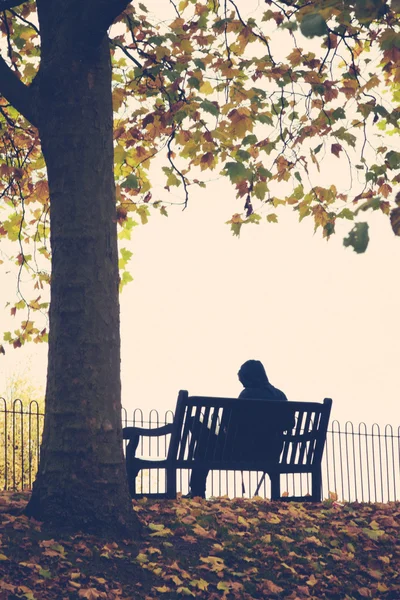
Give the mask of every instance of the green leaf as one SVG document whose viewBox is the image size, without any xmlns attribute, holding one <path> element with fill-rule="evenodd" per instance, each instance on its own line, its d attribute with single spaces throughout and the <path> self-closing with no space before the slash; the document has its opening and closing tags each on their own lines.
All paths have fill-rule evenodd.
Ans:
<svg viewBox="0 0 400 600">
<path fill-rule="evenodd" d="M 394 47 L 400 49 L 400 34 L 393 31 L 387 30 L 383 36 L 382 35 L 382 39 L 380 43 L 381 49 L 384 50 L 390 49 Z"/>
<path fill-rule="evenodd" d="M 133 279 L 132 275 L 127 271 L 124 271 L 122 274 L 122 276 L 120 278 L 119 291 L 121 292 L 124 286 L 128 283 L 134 280 Z"/>
<path fill-rule="evenodd" d="M 137 179 L 136 175 L 132 173 L 127 177 L 121 185 L 122 188 L 134 189 L 138 189 L 139 187 L 138 179 Z"/>
<path fill-rule="evenodd" d="M 198 90 L 200 90 L 200 80 L 193 76 L 190 76 L 187 81 L 189 86 L 194 88 Z"/>
<path fill-rule="evenodd" d="M 120 251 L 121 257 L 119 260 L 119 269 L 124 269 L 131 258 L 133 254 L 132 252 L 124 248 L 121 248 Z"/>
<path fill-rule="evenodd" d="M 216 117 L 218 117 L 220 111 L 219 106 L 217 102 L 212 102 L 208 100 L 204 100 L 200 105 L 201 108 L 205 111 L 211 114 Z"/>
<path fill-rule="evenodd" d="M 260 114 L 258 115 L 257 115 L 256 119 L 263 124 L 267 124 L 272 125 L 273 123 L 271 116 L 264 114 Z"/>
<path fill-rule="evenodd" d="M 301 32 L 305 37 L 310 38 L 317 36 L 322 36 L 327 34 L 327 25 L 325 20 L 320 13 L 314 13 L 312 14 L 306 14 L 303 18 L 300 24 L 300 28 Z"/>
<path fill-rule="evenodd" d="M 332 116 L 335 120 L 340 119 L 342 119 L 346 118 L 346 114 L 343 108 L 341 106 L 333 111 Z"/>
<path fill-rule="evenodd" d="M 250 159 L 251 158 L 251 154 L 248 152 L 244 150 L 239 149 L 236 153 L 236 158 L 240 159 L 241 161 L 245 161 Z"/>
<path fill-rule="evenodd" d="M 45 569 L 40 569 L 38 573 L 39 573 L 40 576 L 46 579 L 51 579 L 52 577 L 52 575 L 50 571 Z"/>
<path fill-rule="evenodd" d="M 294 174 L 295 178 L 299 181 L 300 184 L 302 184 L 302 181 L 300 173 L 297 170 Z"/>
<path fill-rule="evenodd" d="M 258 172 L 261 177 L 266 177 L 264 178 L 271 179 L 272 177 L 272 173 L 267 169 L 263 167 L 259 167 Z"/>
<path fill-rule="evenodd" d="M 246 136 L 245 137 L 242 141 L 242 145 L 253 145 L 257 143 L 258 141 L 257 135 L 251 134 Z"/>
<path fill-rule="evenodd" d="M 264 200 L 266 193 L 268 190 L 267 183 L 265 182 L 259 181 L 261 182 L 258 182 L 254 185 L 253 192 L 256 197 L 261 200 Z"/>
<path fill-rule="evenodd" d="M 182 182 L 177 176 L 173 170 L 169 167 L 162 167 L 162 169 L 167 176 L 167 183 L 166 181 L 167 186 L 179 186 L 183 183 Z"/>
<path fill-rule="evenodd" d="M 194 64 L 201 70 L 205 70 L 206 67 L 204 62 L 200 59 L 194 59 Z"/>
<path fill-rule="evenodd" d="M 338 129 L 339 130 L 333 132 L 333 135 L 337 137 L 339 139 L 347 142 L 351 147 L 355 147 L 356 142 L 357 138 L 352 134 L 348 133 L 348 131 L 343 127 L 342 127 Z"/>
<path fill-rule="evenodd" d="M 344 218 L 349 220 L 353 220 L 354 218 L 354 214 L 350 209 L 346 208 L 344 208 L 337 216 L 340 218 Z"/>
<path fill-rule="evenodd" d="M 385 158 L 388 163 L 390 169 L 399 169 L 400 167 L 400 153 L 395 151 L 390 150 L 385 156 Z"/>
<path fill-rule="evenodd" d="M 229 162 L 225 164 L 224 170 L 225 169 L 232 183 L 237 183 L 242 180 L 248 177 L 250 173 L 248 169 L 240 162 Z"/>
<path fill-rule="evenodd" d="M 368 223 L 362 222 L 354 225 L 348 236 L 343 240 L 343 245 L 346 247 L 351 246 L 356 253 L 364 253 L 368 246 L 369 240 L 368 228 L 369 229 Z"/>
<path fill-rule="evenodd" d="M 114 159 L 115 163 L 120 164 L 124 161 L 125 155 L 125 151 L 123 147 L 120 145 L 118 143 L 114 149 Z"/>
</svg>

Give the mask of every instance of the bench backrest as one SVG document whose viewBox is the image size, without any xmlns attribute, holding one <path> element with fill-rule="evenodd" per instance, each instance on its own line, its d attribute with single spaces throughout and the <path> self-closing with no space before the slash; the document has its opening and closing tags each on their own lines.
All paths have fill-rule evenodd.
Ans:
<svg viewBox="0 0 400 600">
<path fill-rule="evenodd" d="M 326 398 L 323 403 L 274 401 L 244 399 L 191 396 L 185 391 L 181 391 L 178 397 L 168 458 L 178 462 L 180 466 L 191 466 L 196 459 L 196 464 L 214 465 L 218 468 L 248 468 L 261 470 L 266 463 L 277 462 L 282 465 L 302 465 L 310 467 L 321 462 L 329 419 L 332 401 Z"/>
</svg>

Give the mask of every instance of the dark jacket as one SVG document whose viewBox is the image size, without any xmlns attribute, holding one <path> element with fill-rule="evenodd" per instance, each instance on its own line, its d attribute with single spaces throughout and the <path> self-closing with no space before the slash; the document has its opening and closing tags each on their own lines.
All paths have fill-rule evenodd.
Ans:
<svg viewBox="0 0 400 600">
<path fill-rule="evenodd" d="M 282 432 L 293 428 L 294 422 L 286 417 L 284 407 L 273 415 L 271 421 L 267 422 L 262 418 L 263 408 L 261 405 L 256 412 L 246 410 L 233 410 L 230 416 L 232 422 L 230 428 L 235 439 L 238 450 L 238 457 L 247 460 L 256 457 L 264 456 L 269 459 L 278 459 L 282 448 Z M 287 397 L 282 391 L 274 387 L 269 381 L 262 363 L 255 360 L 249 360 L 241 366 L 238 375 L 241 382 L 244 386 L 244 390 L 239 394 L 239 399 L 255 399 L 271 401 L 287 402 Z M 256 416 L 258 411 L 261 416 Z M 235 446 L 235 441 L 231 441 Z"/>
</svg>

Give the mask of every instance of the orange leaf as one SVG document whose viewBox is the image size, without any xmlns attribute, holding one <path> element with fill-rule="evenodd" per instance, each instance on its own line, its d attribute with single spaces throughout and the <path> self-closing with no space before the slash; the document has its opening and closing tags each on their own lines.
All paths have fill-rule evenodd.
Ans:
<svg viewBox="0 0 400 600">
<path fill-rule="evenodd" d="M 264 582 L 269 591 L 270 591 L 273 593 L 279 593 L 283 591 L 283 590 L 284 589 L 277 585 L 273 582 L 269 580 L 265 580 L 265 582 Z"/>
<path fill-rule="evenodd" d="M 378 193 L 382 194 L 386 199 L 392 191 L 392 187 L 388 184 L 385 183 L 380 186 L 378 190 Z"/>
<path fill-rule="evenodd" d="M 96 600 L 99 598 L 104 597 L 103 593 L 98 591 L 96 588 L 85 588 L 79 590 L 78 595 L 80 598 L 84 598 L 88 600 Z"/>
</svg>

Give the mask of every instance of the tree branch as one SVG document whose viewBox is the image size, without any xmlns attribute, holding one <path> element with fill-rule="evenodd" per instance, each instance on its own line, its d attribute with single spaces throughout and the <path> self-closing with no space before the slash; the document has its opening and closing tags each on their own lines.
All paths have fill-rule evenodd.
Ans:
<svg viewBox="0 0 400 600">
<path fill-rule="evenodd" d="M 87 0 L 84 4 L 83 20 L 86 27 L 93 31 L 98 31 L 102 34 L 106 33 L 107 30 L 115 20 L 124 10 L 130 4 L 131 0 Z"/>
<path fill-rule="evenodd" d="M 25 3 L 27 3 L 27 0 L 0 0 L 0 12 L 14 8 L 19 6 Z"/>
<path fill-rule="evenodd" d="M 37 120 L 35 100 L 33 90 L 31 86 L 27 86 L 19 80 L 17 76 L 9 67 L 3 58 L 0 55 L 0 94 L 4 96 L 14 107 L 19 112 L 35 126 L 37 126 Z"/>
</svg>

